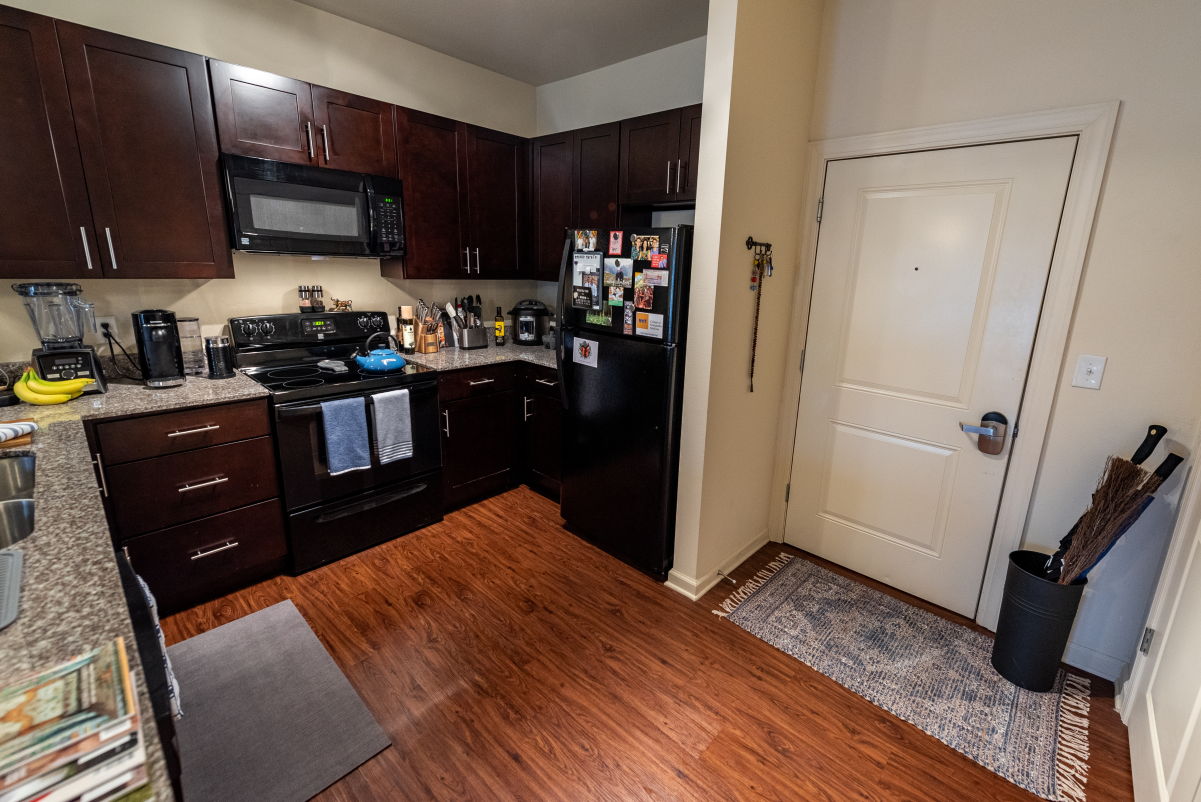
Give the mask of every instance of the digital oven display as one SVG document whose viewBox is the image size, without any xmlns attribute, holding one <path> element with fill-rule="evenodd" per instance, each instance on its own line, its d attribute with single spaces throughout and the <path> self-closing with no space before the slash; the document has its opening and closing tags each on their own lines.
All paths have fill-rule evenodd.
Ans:
<svg viewBox="0 0 1201 802">
<path fill-rule="evenodd" d="M 306 334 L 318 333 L 325 334 L 336 332 L 335 320 L 325 319 L 307 319 L 302 321 L 302 331 Z"/>
</svg>

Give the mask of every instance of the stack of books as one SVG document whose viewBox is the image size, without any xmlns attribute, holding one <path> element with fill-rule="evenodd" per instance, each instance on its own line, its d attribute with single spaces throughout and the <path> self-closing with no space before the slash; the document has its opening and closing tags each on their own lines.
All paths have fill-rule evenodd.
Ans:
<svg viewBox="0 0 1201 802">
<path fill-rule="evenodd" d="M 94 650 L 0 689 L 0 802 L 150 802 L 154 796 L 148 780 L 142 729 L 124 642 L 120 637 Z"/>
</svg>

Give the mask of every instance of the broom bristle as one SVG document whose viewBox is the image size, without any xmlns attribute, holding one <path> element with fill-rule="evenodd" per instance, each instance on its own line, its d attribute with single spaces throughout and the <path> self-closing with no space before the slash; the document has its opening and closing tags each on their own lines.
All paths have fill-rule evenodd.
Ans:
<svg viewBox="0 0 1201 802">
<path fill-rule="evenodd" d="M 1125 459 L 1109 457 L 1089 508 L 1081 519 L 1071 546 L 1064 557 L 1063 570 L 1059 579 L 1059 584 L 1070 584 L 1094 564 L 1124 530 L 1131 515 L 1137 515 L 1145 498 L 1156 490 L 1162 482 L 1160 478 Z"/>
</svg>

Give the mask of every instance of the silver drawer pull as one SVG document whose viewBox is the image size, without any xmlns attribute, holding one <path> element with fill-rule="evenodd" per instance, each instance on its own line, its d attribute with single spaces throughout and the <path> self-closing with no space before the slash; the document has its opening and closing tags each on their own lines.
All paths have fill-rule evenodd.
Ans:
<svg viewBox="0 0 1201 802">
<path fill-rule="evenodd" d="M 215 554 L 238 546 L 240 542 L 234 541 L 230 542 L 226 542 L 224 545 L 205 551 L 200 551 L 191 556 L 191 560 L 195 560 Z"/>
<path fill-rule="evenodd" d="M 536 382 L 544 385 L 552 387 L 557 386 L 558 382 L 556 381 L 549 381 L 542 379 L 537 379 Z"/>
<path fill-rule="evenodd" d="M 482 385 L 494 382 L 496 380 L 490 379 L 484 379 L 486 380 L 474 381 L 469 382 L 469 386 L 473 386 Z"/>
<path fill-rule="evenodd" d="M 194 429 L 172 432 L 167 434 L 167 437 L 173 437 L 190 434 L 197 433 L 219 429 L 219 425 L 210 424 L 203 427 Z"/>
<path fill-rule="evenodd" d="M 219 478 L 193 485 L 185 485 L 184 487 L 178 488 L 178 492 L 182 493 L 188 491 L 215 485 L 229 481 L 228 477 L 219 477 Z"/>
</svg>

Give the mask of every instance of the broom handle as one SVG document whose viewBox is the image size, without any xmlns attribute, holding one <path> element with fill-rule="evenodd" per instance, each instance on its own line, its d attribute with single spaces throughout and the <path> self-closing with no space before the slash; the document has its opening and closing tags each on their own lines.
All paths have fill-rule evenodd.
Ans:
<svg viewBox="0 0 1201 802">
<path fill-rule="evenodd" d="M 1167 428 L 1161 425 L 1154 424 L 1149 427 L 1147 435 L 1143 442 L 1138 448 L 1130 460 L 1134 465 L 1141 465 L 1151 454 L 1167 432 Z"/>
</svg>

